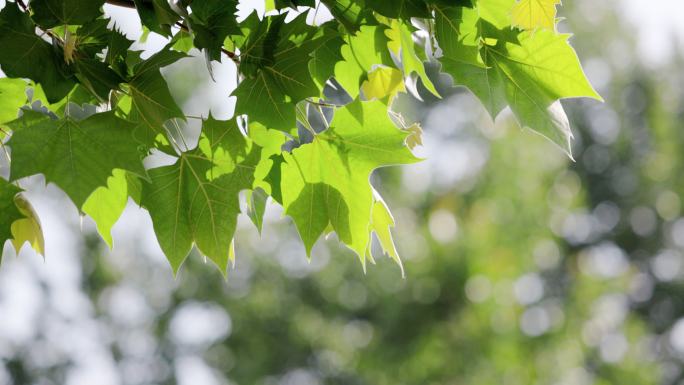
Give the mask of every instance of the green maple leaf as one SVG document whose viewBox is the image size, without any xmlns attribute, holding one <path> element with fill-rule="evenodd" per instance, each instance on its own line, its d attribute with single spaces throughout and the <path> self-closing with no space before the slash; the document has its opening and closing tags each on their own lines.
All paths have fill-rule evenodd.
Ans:
<svg viewBox="0 0 684 385">
<path fill-rule="evenodd" d="M 570 155 L 570 140 L 572 136 L 568 120 L 562 107 L 557 101 L 562 98 L 587 97 L 602 100 L 588 82 L 574 51 L 568 43 L 569 35 L 544 31 L 515 33 L 511 31 L 500 30 L 487 20 L 503 23 L 503 16 L 491 16 L 492 12 L 487 13 L 489 19 L 483 20 L 480 9 L 451 8 L 447 9 L 437 9 L 436 34 L 444 53 L 442 62 L 444 70 L 453 76 L 456 83 L 467 86 L 482 102 L 492 116 L 496 116 L 508 104 L 521 125 L 544 135 L 558 145 Z"/>
<path fill-rule="evenodd" d="M 295 128 L 296 115 L 295 111 L 297 103 L 307 98 L 319 95 L 320 91 L 309 70 L 309 63 L 312 59 L 311 54 L 318 48 L 337 36 L 326 27 L 315 28 L 307 25 L 305 21 L 305 14 L 288 23 L 285 23 L 286 14 L 267 18 L 268 22 L 259 24 L 257 29 L 251 32 L 252 38 L 246 41 L 241 50 L 241 69 L 247 76 L 238 86 L 233 95 L 237 97 L 236 114 L 249 114 L 251 120 L 261 123 L 270 128 L 285 131 L 289 131 Z"/>
<path fill-rule="evenodd" d="M 64 62 L 62 57 L 51 45 L 35 34 L 35 26 L 28 15 L 20 11 L 16 4 L 8 3 L 0 12 L 0 68 L 8 77 L 17 78 L 30 78 L 41 85 L 50 103 L 56 102 L 64 98 L 74 86 L 75 82 Z"/>
<path fill-rule="evenodd" d="M 70 116 L 57 120 L 46 118 L 30 118 L 36 114 L 27 112 L 12 127 L 14 131 L 8 145 L 12 148 L 11 181 L 36 174 L 44 174 L 47 182 L 53 182 L 66 192 L 79 209 L 97 187 L 106 185 L 108 178 L 115 168 L 128 170 L 141 176 L 145 174 L 137 144 L 133 137 L 133 125 L 115 116 L 114 111 L 98 113 L 80 121 Z"/>
<path fill-rule="evenodd" d="M 79 25 L 84 24 L 98 18 L 102 13 L 101 9 L 106 0 L 33 0 L 30 4 L 33 13 L 32 17 L 35 22 L 42 27 L 47 28 L 51 28 L 60 25 Z"/>
<path fill-rule="evenodd" d="M 282 166 L 281 184 L 283 203 L 286 213 L 292 217 L 303 240 L 308 254 L 316 241 L 330 226 L 341 240 L 359 255 L 364 262 L 370 240 L 371 213 L 374 199 L 369 177 L 374 169 L 388 165 L 411 163 L 417 160 L 405 145 L 406 132 L 397 129 L 388 117 L 386 106 L 379 101 L 369 102 L 356 102 L 337 110 L 329 129 L 315 136 L 313 142 L 297 148 L 290 154 L 284 154 L 285 162 Z"/>
<path fill-rule="evenodd" d="M 194 243 L 202 254 L 211 259 L 225 275 L 230 255 L 231 245 L 240 209 L 238 197 L 241 190 L 252 188 L 255 168 L 260 158 L 260 149 L 249 142 L 243 137 L 234 121 L 216 121 L 210 117 L 205 124 L 199 146 L 194 150 L 181 154 L 173 165 L 148 170 L 152 182 L 143 184 L 141 203 L 150 213 L 158 240 L 174 271 L 178 271 Z"/>
<path fill-rule="evenodd" d="M 518 35 L 519 44 L 505 43 L 492 47 L 488 46 L 483 47 L 483 55 L 490 68 L 484 70 L 486 78 L 497 79 L 492 82 L 492 87 L 500 87 L 504 92 L 507 101 L 521 125 L 532 129 L 551 139 L 570 155 L 570 140 L 572 136 L 567 118 L 560 104 L 556 103 L 559 98 L 586 97 L 602 100 L 587 80 L 574 51 L 567 41 L 570 35 L 559 35 L 546 31 L 538 31 L 533 35 L 527 31 Z M 496 71 L 496 75 L 490 76 L 492 71 Z"/>
</svg>

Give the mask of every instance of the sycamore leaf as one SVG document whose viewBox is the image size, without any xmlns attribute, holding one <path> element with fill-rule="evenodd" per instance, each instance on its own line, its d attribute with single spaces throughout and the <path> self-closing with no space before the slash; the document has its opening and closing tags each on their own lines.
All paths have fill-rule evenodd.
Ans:
<svg viewBox="0 0 684 385">
<path fill-rule="evenodd" d="M 0 215 L 0 248 L 4 245 L 6 241 L 13 238 L 11 230 L 11 227 L 14 222 L 25 217 L 19 210 L 15 203 L 15 198 L 22 190 L 18 187 L 2 178 L 0 178 L 0 211 L 3 215 Z"/>
<path fill-rule="evenodd" d="M 556 6 L 562 2 L 559 0 L 519 0 L 514 6 L 511 13 L 512 19 L 512 25 L 528 30 L 533 30 L 539 28 L 555 31 L 556 27 Z"/>
<path fill-rule="evenodd" d="M 443 54 L 441 61 L 443 70 L 452 76 L 457 84 L 465 85 L 480 99 L 486 108 L 494 118 L 507 104 L 498 74 L 489 70 L 485 64 L 480 53 L 480 32 L 478 28 L 480 21 L 478 10 L 461 7 L 438 7 L 434 10 L 436 15 L 435 28 L 435 35 Z"/>
<path fill-rule="evenodd" d="M 111 230 L 114 225 L 118 220 L 125 209 L 128 199 L 128 182 L 126 172 L 119 169 L 115 169 L 112 176 L 108 178 L 106 186 L 98 187 L 88 198 L 84 204 L 82 209 L 84 213 L 88 215 L 95 221 L 99 233 L 111 249 L 113 245 Z"/>
<path fill-rule="evenodd" d="M 466 85 L 482 102 L 493 118 L 508 104 L 521 125 L 532 129 L 546 136 L 569 154 L 571 133 L 561 106 L 555 102 L 561 98 L 586 97 L 602 100 L 588 82 L 574 51 L 568 43 L 569 35 L 543 30 L 532 32 L 511 33 L 490 28 L 492 24 L 481 19 L 482 10 L 478 9 L 452 8 L 437 8 L 436 35 L 444 54 L 443 69 L 453 77 L 456 84 Z M 496 17 L 490 16 L 489 20 L 497 21 Z"/>
<path fill-rule="evenodd" d="M 14 247 L 18 253 L 22 245 L 27 241 L 39 254 L 44 255 L 44 243 L 41 226 L 37 216 L 30 204 L 21 194 L 22 189 L 1 178 L 0 179 L 0 211 L 2 214 L 0 217 L 0 249 L 4 245 L 7 240 L 11 240 Z"/>
<path fill-rule="evenodd" d="M 365 97 L 367 100 L 390 98 L 390 101 L 398 92 L 405 92 L 406 89 L 402 72 L 394 68 L 386 67 L 378 67 L 368 73 L 368 79 L 363 83 L 361 88 Z"/>
<path fill-rule="evenodd" d="M 45 247 L 42 227 L 40 221 L 31 204 L 24 198 L 22 194 L 15 195 L 15 204 L 24 217 L 13 222 L 11 226 L 12 238 L 12 243 L 16 251 L 19 252 L 22 246 L 27 243 L 38 253 L 45 256 Z"/>
<path fill-rule="evenodd" d="M 148 170 L 151 182 L 143 184 L 141 203 L 150 213 L 159 243 L 176 273 L 186 258 L 194 242 L 200 252 L 214 262 L 225 275 L 230 256 L 231 245 L 240 210 L 238 197 L 241 190 L 252 188 L 255 168 L 260 156 L 260 149 L 252 144 L 250 151 L 245 151 L 251 144 L 244 137 L 240 137 L 244 146 L 243 151 L 238 154 L 227 148 L 240 134 L 235 121 L 219 122 L 210 118 L 213 134 L 203 134 L 200 145 L 194 150 L 182 154 L 173 165 Z"/>
<path fill-rule="evenodd" d="M 51 45 L 35 34 L 35 26 L 27 14 L 20 11 L 16 3 L 8 3 L 0 12 L 0 68 L 8 77 L 17 78 L 30 78 L 41 85 L 50 103 L 54 103 L 65 97 L 76 83 L 69 73 L 61 55 L 56 52 Z"/>
<path fill-rule="evenodd" d="M 548 31 L 539 31 L 535 33 L 525 32 L 518 35 L 519 44 L 507 43 L 493 47 L 487 46 L 483 48 L 485 60 L 493 68 L 486 70 L 487 75 L 493 71 L 498 72 L 494 77 L 501 80 L 507 101 L 522 126 L 528 127 L 539 132 L 552 140 L 570 155 L 571 153 L 569 124 L 561 107 L 557 100 L 562 98 L 587 97 L 602 100 L 587 80 L 574 51 L 567 42 L 569 35 L 557 35 Z"/>
<path fill-rule="evenodd" d="M 47 118 L 37 119 L 20 118 L 13 127 L 14 132 L 8 144 L 12 149 L 11 180 L 16 180 L 39 173 L 45 175 L 46 181 L 55 183 L 66 192 L 79 209 L 97 187 L 106 185 L 108 178 L 115 168 L 125 169 L 142 176 L 145 172 L 133 133 L 133 125 L 115 116 L 113 111 L 95 114 L 80 121 L 70 116 L 57 120 Z"/>
<path fill-rule="evenodd" d="M 106 0 L 33 0 L 30 4 L 33 13 L 32 17 L 35 22 L 42 27 L 47 28 L 51 28 L 60 25 L 81 25 L 98 18 L 102 13 L 101 9 Z"/>
<path fill-rule="evenodd" d="M 268 23 L 262 23 L 257 31 L 253 31 L 253 38 L 247 41 L 241 49 L 241 69 L 248 74 L 233 93 L 237 98 L 236 113 L 249 115 L 251 120 L 261 123 L 270 128 L 289 132 L 296 127 L 296 115 L 295 111 L 297 103 L 309 97 L 314 97 L 320 94 L 320 90 L 313 78 L 308 66 L 313 51 L 337 35 L 324 28 L 315 28 L 307 25 L 303 15 L 288 23 L 284 23 L 286 15 L 267 17 Z"/>
<path fill-rule="evenodd" d="M 297 148 L 290 154 L 284 154 L 285 162 L 282 166 L 282 180 L 281 184 L 283 203 L 286 213 L 292 217 L 309 254 L 316 240 L 330 227 L 336 232 L 341 241 L 355 251 L 364 264 L 370 237 L 371 212 L 374 198 L 369 176 L 374 169 L 388 165 L 410 163 L 417 161 L 405 145 L 406 133 L 396 128 L 387 114 L 386 106 L 380 101 L 364 102 L 357 101 L 336 111 L 329 129 L 315 136 L 313 142 Z"/>
<path fill-rule="evenodd" d="M 425 65 L 431 59 L 454 79 L 454 86 L 468 86 L 494 118 L 508 106 L 520 125 L 548 137 L 570 153 L 571 127 L 560 100 L 568 97 L 599 97 L 589 84 L 565 35 L 555 32 L 557 0 L 264 0 L 268 17 L 255 12 L 238 22 L 235 14 L 240 0 L 132 0 L 142 22 L 142 43 L 152 31 L 170 39 L 165 48 L 146 59 L 103 13 L 104 0 L 32 0 L 24 4 L 11 0 L 0 9 L 0 71 L 9 77 L 0 81 L 0 138 L 9 148 L 10 183 L 0 178 L 0 241 L 11 240 L 17 249 L 27 242 L 41 253 L 44 246 L 39 220 L 14 181 L 38 173 L 64 190 L 83 213 L 92 217 L 105 241 L 112 247 L 111 230 L 130 198 L 149 211 L 159 243 L 176 273 L 194 245 L 226 274 L 228 264 L 235 259 L 234 240 L 242 190 L 247 190 L 247 214 L 261 232 L 267 200 L 272 197 L 293 219 L 308 254 L 321 235 L 333 233 L 358 255 L 363 264 L 374 261 L 371 246 L 374 233 L 384 253 L 402 266 L 390 232 L 395 223 L 387 206 L 369 182 L 373 171 L 378 167 L 417 161 L 409 149 L 421 144 L 422 131 L 417 121 L 405 122 L 394 100 L 417 80 L 439 98 Z M 236 120 L 226 121 L 192 116 L 188 123 L 160 70 L 195 51 L 201 49 L 207 65 L 222 58 L 224 49 L 234 52 L 239 86 L 234 91 Z M 161 152 L 175 159 L 147 172 L 140 159 Z M 201 131 L 186 142 L 172 128 L 186 122 L 191 132 L 201 120 Z M 334 19 L 317 26 L 319 9 L 326 6 Z"/>
</svg>

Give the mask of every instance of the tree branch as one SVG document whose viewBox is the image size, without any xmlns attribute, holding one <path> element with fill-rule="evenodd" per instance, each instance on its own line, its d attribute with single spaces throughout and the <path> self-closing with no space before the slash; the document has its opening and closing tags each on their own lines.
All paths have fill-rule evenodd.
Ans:
<svg viewBox="0 0 684 385">
<path fill-rule="evenodd" d="M 135 5 L 134 1 L 130 0 L 106 0 L 106 3 L 117 6 L 135 9 Z"/>
<path fill-rule="evenodd" d="M 25 11 L 23 12 L 28 12 L 28 8 L 24 2 L 22 1 L 24 0 L 16 0 L 16 3 Z"/>
<path fill-rule="evenodd" d="M 323 107 L 336 108 L 341 107 L 341 105 L 334 104 L 321 101 L 316 101 L 310 98 L 305 99 L 305 101 L 310 104 Z"/>
</svg>

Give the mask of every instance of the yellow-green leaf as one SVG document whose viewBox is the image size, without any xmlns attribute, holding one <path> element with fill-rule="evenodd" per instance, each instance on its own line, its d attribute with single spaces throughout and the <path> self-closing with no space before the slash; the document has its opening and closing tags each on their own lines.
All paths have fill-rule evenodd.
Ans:
<svg viewBox="0 0 684 385">
<path fill-rule="evenodd" d="M 15 204 L 19 211 L 24 217 L 13 222 L 11 226 L 12 239 L 11 241 L 17 253 L 26 242 L 37 252 L 42 255 L 45 255 L 45 248 L 42 227 L 38 217 L 30 203 L 20 194 L 15 197 Z"/>
<path fill-rule="evenodd" d="M 517 26 L 523 29 L 530 30 L 541 28 L 555 31 L 556 19 L 556 6 L 562 2 L 559 0 L 520 0 L 514 5 L 511 13 L 513 26 Z"/>
<path fill-rule="evenodd" d="M 362 86 L 362 91 L 367 100 L 382 99 L 389 96 L 391 100 L 399 92 L 405 92 L 405 86 L 402 72 L 397 69 L 388 67 L 378 67 L 367 74 L 369 79 L 365 81 Z"/>
<path fill-rule="evenodd" d="M 376 235 L 384 252 L 397 263 L 401 270 L 402 276 L 403 278 L 405 275 L 404 268 L 402 262 L 396 249 L 390 229 L 395 226 L 394 220 L 388 208 L 383 200 L 377 192 L 378 191 L 373 190 L 374 194 L 374 202 L 372 207 L 371 222 L 371 229 Z M 370 243 L 367 252 L 371 260 L 373 259 L 371 252 Z"/>
<path fill-rule="evenodd" d="M 109 247 L 113 247 L 111 229 L 118 220 L 125 208 L 128 198 L 128 184 L 125 171 L 119 169 L 115 169 L 112 176 L 108 178 L 106 187 L 102 186 L 96 189 L 84 203 L 82 210 L 94 220 L 97 226 L 98 231 Z"/>
</svg>

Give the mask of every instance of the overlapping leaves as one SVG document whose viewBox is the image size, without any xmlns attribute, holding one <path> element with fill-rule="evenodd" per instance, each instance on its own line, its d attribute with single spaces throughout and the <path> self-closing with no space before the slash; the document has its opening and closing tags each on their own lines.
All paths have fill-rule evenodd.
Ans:
<svg viewBox="0 0 684 385">
<path fill-rule="evenodd" d="M 240 211 L 238 196 L 241 190 L 250 189 L 254 181 L 254 172 L 260 159 L 260 149 L 242 136 L 235 121 L 217 121 L 210 117 L 205 123 L 199 145 L 196 149 L 181 153 L 173 165 L 149 170 L 150 182 L 143 182 L 141 203 L 150 213 L 159 242 L 176 272 L 194 244 L 202 254 L 207 256 L 225 273 L 228 264 L 230 247 Z"/>
<path fill-rule="evenodd" d="M 492 3 L 480 2 L 475 8 L 455 7 L 436 7 L 436 38 L 443 51 L 442 64 L 445 71 L 453 76 L 455 82 L 468 87 L 482 102 L 492 116 L 496 117 L 506 105 L 510 107 L 522 126 L 528 127 L 550 138 L 569 154 L 572 136 L 569 124 L 559 100 L 563 98 L 586 97 L 601 99 L 588 82 L 581 68 L 576 54 L 568 42 L 569 35 L 561 34 L 546 30 L 534 31 L 511 29 L 510 16 L 500 11 L 519 5 L 512 0 L 495 0 L 502 5 L 495 8 Z"/>
<path fill-rule="evenodd" d="M 285 212 L 293 218 L 309 254 L 317 239 L 329 228 L 335 231 L 339 238 L 359 255 L 364 262 L 370 239 L 369 231 L 374 200 L 372 188 L 369 182 L 370 173 L 376 168 L 389 165 L 411 163 L 417 160 L 404 144 L 407 133 L 396 128 L 387 114 L 386 106 L 379 102 L 361 102 L 357 101 L 337 111 L 330 125 L 330 129 L 315 137 L 312 143 L 303 146 L 286 155 L 282 170 L 282 179 L 288 181 L 281 186 Z"/>
<path fill-rule="evenodd" d="M 41 223 L 20 189 L 23 178 L 38 174 L 61 188 L 81 211 L 93 219 L 106 242 L 113 246 L 111 230 L 131 199 L 149 212 L 160 245 L 176 272 L 194 247 L 225 272 L 234 255 L 234 238 L 242 193 L 246 198 L 247 215 L 261 232 L 269 200 L 281 205 L 299 230 L 307 255 L 322 235 L 334 232 L 363 262 L 373 261 L 371 242 L 374 233 L 385 253 L 402 265 L 390 233 L 395 222 L 386 204 L 368 180 L 378 167 L 417 161 L 409 150 L 420 143 L 421 126 L 397 127 L 402 111 L 392 111 L 395 95 L 415 89 L 413 81 L 439 98 L 440 94 L 425 68 L 425 61 L 440 61 L 442 70 L 453 77 L 455 85 L 468 86 L 494 118 L 508 106 L 522 125 L 539 132 L 570 152 L 571 127 L 559 100 L 572 97 L 600 98 L 587 81 L 566 35 L 556 32 L 558 0 L 265 0 L 267 15 L 253 13 L 243 20 L 236 19 L 238 0 L 175 1 L 157 0 L 116 0 L 136 9 L 146 29 L 170 38 L 170 43 L 147 58 L 131 49 L 132 44 L 103 13 L 103 0 L 35 0 L 27 4 L 9 1 L 0 13 L 0 68 L 8 78 L 0 79 L 0 138 L 3 150 L 11 157 L 9 181 L 0 178 L 0 243 L 10 239 L 18 250 L 26 241 L 43 252 Z M 232 94 L 236 99 L 236 117 L 226 121 L 204 118 L 198 139 L 185 141 L 180 130 L 171 135 L 168 128 L 188 120 L 160 71 L 200 49 L 208 62 L 230 60 L 237 65 L 240 82 Z M 170 165 L 144 168 L 142 158 L 162 152 L 175 158 Z M 323 6 L 333 18 L 320 25 L 311 24 Z"/>
</svg>

